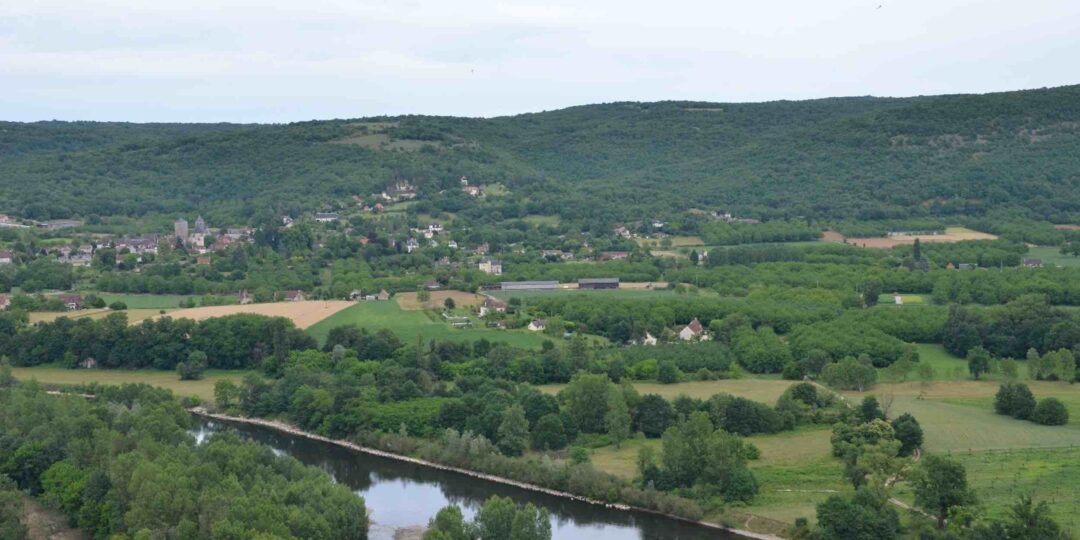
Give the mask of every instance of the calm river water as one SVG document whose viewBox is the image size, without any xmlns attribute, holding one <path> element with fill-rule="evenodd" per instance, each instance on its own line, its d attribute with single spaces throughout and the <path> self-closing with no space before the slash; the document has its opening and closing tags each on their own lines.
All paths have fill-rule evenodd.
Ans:
<svg viewBox="0 0 1080 540">
<path fill-rule="evenodd" d="M 212 432 L 228 429 L 234 430 L 243 437 L 268 445 L 279 453 L 290 455 L 302 462 L 320 468 L 364 498 L 373 522 L 370 533 L 371 540 L 391 540 L 395 531 L 400 528 L 423 525 L 440 509 L 450 504 L 460 506 L 467 519 L 471 519 L 483 501 L 492 495 L 508 496 L 520 504 L 529 502 L 547 509 L 551 514 L 553 539 L 598 540 L 658 539 L 689 540 L 712 539 L 736 540 L 742 537 L 654 515 L 620 511 L 481 480 L 464 475 L 356 452 L 330 444 L 295 436 L 259 426 L 211 420 L 196 416 L 194 430 L 197 437 L 204 437 Z"/>
</svg>

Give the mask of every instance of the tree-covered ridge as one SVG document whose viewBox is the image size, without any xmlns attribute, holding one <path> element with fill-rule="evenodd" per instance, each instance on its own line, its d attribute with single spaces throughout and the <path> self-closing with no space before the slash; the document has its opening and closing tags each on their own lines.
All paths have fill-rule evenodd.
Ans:
<svg viewBox="0 0 1080 540">
<path fill-rule="evenodd" d="M 420 186 L 422 198 L 453 187 L 463 175 L 480 184 L 501 182 L 534 213 L 560 214 L 565 219 L 634 219 L 697 207 L 726 210 L 761 218 L 785 217 L 879 219 L 961 214 L 974 216 L 1012 208 L 1029 217 L 1068 222 L 1080 209 L 1075 197 L 1080 143 L 1080 86 L 1003 93 L 909 98 L 841 98 L 793 102 L 726 104 L 688 102 L 616 103 L 489 119 L 413 116 L 255 126 L 148 126 L 125 124 L 2 124 L 0 162 L 0 199 L 9 202 L 4 210 L 35 218 L 208 211 L 239 222 L 263 211 L 298 212 L 348 202 L 350 195 L 366 195 L 400 178 Z"/>
</svg>

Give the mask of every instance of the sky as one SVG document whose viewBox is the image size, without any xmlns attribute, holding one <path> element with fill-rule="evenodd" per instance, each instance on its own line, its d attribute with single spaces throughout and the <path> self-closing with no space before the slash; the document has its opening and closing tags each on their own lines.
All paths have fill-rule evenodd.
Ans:
<svg viewBox="0 0 1080 540">
<path fill-rule="evenodd" d="M 985 92 L 1080 84 L 1080 2 L 1073 0 L 675 0 L 640 2 L 633 0 L 384 1 L 378 0 L 0 0 L 0 121 L 81 120 L 152 122 L 279 122 L 401 114 L 496 116 L 612 101 L 690 100 L 736 102 L 860 95 L 897 96 Z"/>
</svg>

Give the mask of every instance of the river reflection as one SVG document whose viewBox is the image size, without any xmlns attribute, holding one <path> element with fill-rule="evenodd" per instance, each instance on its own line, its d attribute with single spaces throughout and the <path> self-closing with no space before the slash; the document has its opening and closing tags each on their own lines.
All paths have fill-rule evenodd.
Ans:
<svg viewBox="0 0 1080 540">
<path fill-rule="evenodd" d="M 347 485 L 364 498 L 373 522 L 371 540 L 392 539 L 394 531 L 400 528 L 423 525 L 440 509 L 449 504 L 459 505 L 467 519 L 472 518 L 484 500 L 493 495 L 508 496 L 520 504 L 529 502 L 547 509 L 551 515 L 553 538 L 598 540 L 659 539 L 687 540 L 714 539 L 736 540 L 742 537 L 658 516 L 615 510 L 478 479 L 452 472 L 433 469 L 410 463 L 359 453 L 334 445 L 295 436 L 264 427 L 195 417 L 194 435 L 201 440 L 213 432 L 229 429 L 244 437 L 270 446 L 275 452 L 290 455 L 306 464 L 319 467 L 340 483 Z"/>
</svg>

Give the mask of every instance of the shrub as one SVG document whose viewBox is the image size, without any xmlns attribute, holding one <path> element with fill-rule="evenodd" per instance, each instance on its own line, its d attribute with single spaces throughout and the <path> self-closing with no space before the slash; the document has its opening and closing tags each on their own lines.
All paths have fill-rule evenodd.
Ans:
<svg viewBox="0 0 1080 540">
<path fill-rule="evenodd" d="M 667 360 L 660 363 L 658 369 L 657 378 L 660 383 L 666 384 L 670 384 L 678 382 L 680 375 L 679 371 L 676 365 L 673 361 Z"/>
<path fill-rule="evenodd" d="M 920 425 L 912 415 L 906 413 L 893 420 L 891 424 L 894 430 L 896 439 L 900 441 L 902 445 L 898 455 L 905 456 L 911 455 L 914 450 L 920 447 L 923 441 L 923 432 Z"/>
<path fill-rule="evenodd" d="M 110 310 L 115 311 L 119 311 L 126 310 L 128 306 L 124 302 L 120 301 L 116 301 L 108 305 Z"/>
<path fill-rule="evenodd" d="M 1068 421 L 1068 412 L 1064 405 L 1060 400 L 1051 397 L 1045 398 L 1038 402 L 1031 417 L 1032 421 L 1039 424 L 1052 426 L 1061 425 L 1065 425 Z"/>
<path fill-rule="evenodd" d="M 995 397 L 994 404 L 995 411 L 999 414 L 1008 415 L 1018 419 L 1029 419 L 1034 411 L 1036 405 L 1036 401 L 1033 394 L 1027 386 L 1021 383 L 1006 383 L 1001 386 Z"/>
</svg>

